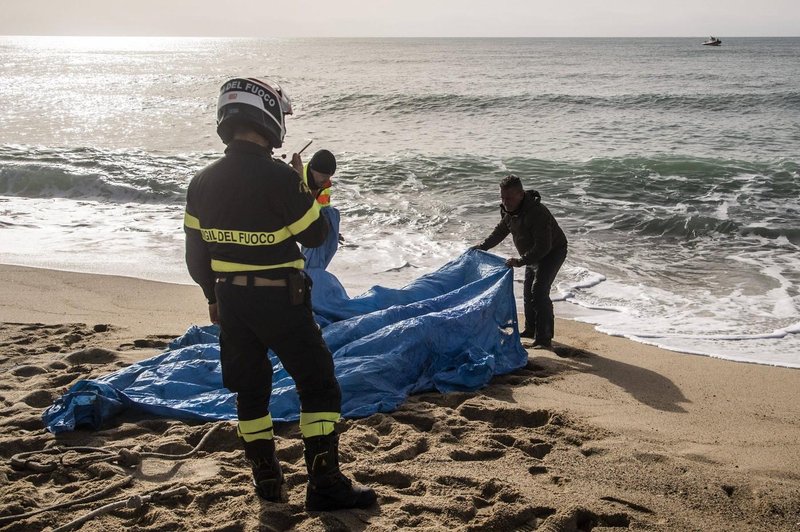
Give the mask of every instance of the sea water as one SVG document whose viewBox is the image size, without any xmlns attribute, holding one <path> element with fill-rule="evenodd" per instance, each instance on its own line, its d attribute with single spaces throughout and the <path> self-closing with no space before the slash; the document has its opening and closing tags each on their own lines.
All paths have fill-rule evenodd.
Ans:
<svg viewBox="0 0 800 532">
<path fill-rule="evenodd" d="M 225 79 L 238 76 L 262 77 L 279 82 L 293 99 L 295 114 L 288 119 L 286 145 L 277 156 L 313 138 L 306 157 L 321 147 L 333 150 L 339 161 L 332 202 L 341 210 L 344 243 L 330 267 L 353 296 L 376 284 L 398 287 L 440 266 L 487 236 L 499 219 L 498 181 L 510 172 L 519 175 L 527 188 L 537 189 L 569 237 L 569 255 L 553 289 L 557 315 L 594 323 L 600 331 L 684 352 L 800 368 L 800 39 L 725 38 L 721 48 L 701 47 L 701 39 L 247 39 L 1 37 L 0 42 L 0 262 L 191 283 L 183 262 L 183 202 L 191 175 L 220 155 L 223 147 L 215 133 L 216 93 Z M 504 256 L 517 256 L 509 240 L 492 251 Z M 523 271 L 516 270 L 518 299 Z"/>
</svg>

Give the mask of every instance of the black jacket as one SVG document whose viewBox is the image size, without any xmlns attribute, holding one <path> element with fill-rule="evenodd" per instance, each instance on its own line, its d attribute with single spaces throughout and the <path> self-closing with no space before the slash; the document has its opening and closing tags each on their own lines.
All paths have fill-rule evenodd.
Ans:
<svg viewBox="0 0 800 532">
<path fill-rule="evenodd" d="M 225 155 L 199 172 L 191 181 L 188 188 L 184 224 L 186 236 L 186 261 L 191 277 L 201 286 L 208 301 L 214 303 L 214 284 L 217 277 L 249 272 L 256 273 L 261 277 L 284 278 L 290 271 L 304 269 L 304 258 L 297 245 L 298 241 L 306 247 L 317 247 L 323 243 L 328 231 L 328 224 L 319 211 L 319 206 L 298 174 L 286 164 L 272 159 L 268 150 L 254 143 L 243 141 L 232 141 L 225 150 Z"/>
<path fill-rule="evenodd" d="M 564 233 L 551 213 L 541 202 L 541 195 L 536 191 L 530 190 L 525 192 L 523 200 L 517 211 L 510 213 L 501 205 L 501 220 L 490 235 L 477 248 L 484 250 L 491 249 L 500 243 L 510 233 L 518 251 L 523 265 L 531 265 L 536 264 L 549 253 L 553 250 L 567 246 L 567 240 Z"/>
</svg>

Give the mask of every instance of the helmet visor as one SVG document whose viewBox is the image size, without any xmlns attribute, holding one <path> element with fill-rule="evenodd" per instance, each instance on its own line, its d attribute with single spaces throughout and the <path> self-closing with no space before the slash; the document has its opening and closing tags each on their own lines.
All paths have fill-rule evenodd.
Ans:
<svg viewBox="0 0 800 532">
<path fill-rule="evenodd" d="M 291 99 L 284 89 L 276 82 L 270 79 L 264 78 L 260 78 L 260 82 L 265 84 L 272 88 L 277 95 L 281 111 L 285 115 L 293 114 Z"/>
<path fill-rule="evenodd" d="M 274 84 L 273 86 L 276 90 L 279 96 L 279 102 L 281 110 L 284 115 L 289 115 L 293 114 L 292 105 L 291 100 L 286 92 L 278 85 Z"/>
</svg>

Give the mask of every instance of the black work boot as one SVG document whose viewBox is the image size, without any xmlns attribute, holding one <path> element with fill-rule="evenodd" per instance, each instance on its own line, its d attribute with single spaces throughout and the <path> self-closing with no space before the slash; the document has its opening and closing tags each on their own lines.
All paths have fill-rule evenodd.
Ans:
<svg viewBox="0 0 800 532">
<path fill-rule="evenodd" d="M 366 508 L 374 504 L 377 498 L 375 491 L 368 487 L 354 483 L 340 472 L 338 458 L 338 435 L 334 434 L 304 438 L 305 449 L 304 454 L 309 477 L 306 498 L 306 510 L 311 511 L 330 511 L 342 509 L 361 508 Z"/>
<path fill-rule="evenodd" d="M 275 455 L 275 444 L 273 439 L 259 439 L 252 442 L 244 442 L 245 456 L 251 466 L 253 475 L 253 483 L 257 494 L 266 501 L 281 502 L 282 496 L 283 473 L 280 464 Z"/>
</svg>

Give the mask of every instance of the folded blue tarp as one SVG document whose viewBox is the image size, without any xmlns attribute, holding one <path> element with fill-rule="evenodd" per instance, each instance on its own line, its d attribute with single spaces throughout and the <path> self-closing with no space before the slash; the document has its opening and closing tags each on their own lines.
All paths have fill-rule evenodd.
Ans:
<svg viewBox="0 0 800 532">
<path fill-rule="evenodd" d="M 312 296 L 315 314 L 334 358 L 335 369 L 342 391 L 342 415 L 351 419 L 394 410 L 411 394 L 435 390 L 442 392 L 475 390 L 487 384 L 493 376 L 508 373 L 525 365 L 528 357 L 520 343 L 513 290 L 513 273 L 498 256 L 471 250 L 450 263 L 400 289 L 376 287 L 357 297 L 349 298 L 336 277 L 320 268 L 308 270 L 314 281 Z M 95 429 L 126 408 L 155 415 L 181 419 L 236 420 L 235 396 L 222 386 L 217 326 L 191 327 L 185 335 L 172 342 L 166 352 L 97 379 L 80 381 L 43 413 L 43 422 L 53 434 L 87 426 Z M 293 381 L 275 356 L 269 353 L 275 370 L 270 408 L 274 421 L 298 420 L 300 407 Z"/>
</svg>

